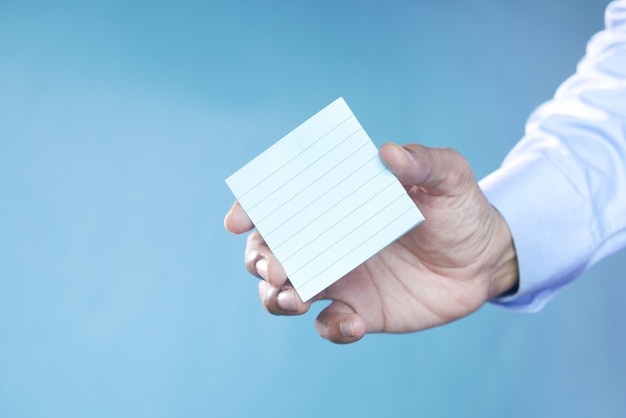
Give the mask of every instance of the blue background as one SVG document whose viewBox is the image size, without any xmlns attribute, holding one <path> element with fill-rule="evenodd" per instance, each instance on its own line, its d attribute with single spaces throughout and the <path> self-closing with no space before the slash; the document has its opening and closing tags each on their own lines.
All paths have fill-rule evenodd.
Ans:
<svg viewBox="0 0 626 418">
<path fill-rule="evenodd" d="M 448 326 L 412 335 L 370 335 L 358 344 L 338 347 L 319 338 L 312 324 L 320 305 L 299 319 L 268 316 L 257 299 L 256 281 L 243 268 L 244 237 L 230 236 L 221 223 L 233 199 L 223 179 L 335 98 L 343 95 L 378 146 L 389 140 L 458 148 L 470 161 L 479 179 L 495 168 L 523 133 L 524 120 L 574 69 L 589 36 L 602 28 L 605 0 L 360 1 L 181 1 L 19 2 L 0 0 L 0 417 L 227 417 L 408 416 L 447 417 L 622 416 L 626 408 L 626 334 L 624 324 L 624 252 L 594 267 L 537 315 L 516 314 L 491 306 Z"/>
</svg>

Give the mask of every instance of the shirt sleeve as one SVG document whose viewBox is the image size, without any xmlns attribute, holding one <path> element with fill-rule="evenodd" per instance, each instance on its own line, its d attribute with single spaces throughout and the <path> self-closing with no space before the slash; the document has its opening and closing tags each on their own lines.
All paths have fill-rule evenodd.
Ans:
<svg viewBox="0 0 626 418">
<path fill-rule="evenodd" d="M 562 288 L 595 263 L 626 246 L 626 0 L 609 3 L 605 17 L 606 29 L 593 37 L 588 43 L 586 54 L 578 66 L 576 73 L 561 85 L 552 100 L 539 107 L 529 118 L 523 138 L 506 157 L 501 167 L 479 183 L 489 200 L 505 218 L 511 230 L 518 258 L 520 280 L 518 293 L 491 302 L 510 308 L 525 311 L 538 311 Z"/>
</svg>

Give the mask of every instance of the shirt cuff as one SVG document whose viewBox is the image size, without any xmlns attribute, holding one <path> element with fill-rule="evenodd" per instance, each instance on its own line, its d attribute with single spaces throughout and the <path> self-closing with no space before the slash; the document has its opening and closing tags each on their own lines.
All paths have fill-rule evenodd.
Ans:
<svg viewBox="0 0 626 418">
<path fill-rule="evenodd" d="M 589 214 L 590 206 L 588 200 L 546 156 L 539 153 L 530 153 L 508 160 L 505 165 L 480 181 L 480 186 L 490 202 L 502 215 L 510 228 L 516 250 L 519 269 L 519 289 L 515 294 L 495 299 L 492 303 L 515 310 L 531 312 L 538 311 L 560 290 L 585 269 L 593 249 L 592 225 L 581 226 L 591 218 Z"/>
</svg>

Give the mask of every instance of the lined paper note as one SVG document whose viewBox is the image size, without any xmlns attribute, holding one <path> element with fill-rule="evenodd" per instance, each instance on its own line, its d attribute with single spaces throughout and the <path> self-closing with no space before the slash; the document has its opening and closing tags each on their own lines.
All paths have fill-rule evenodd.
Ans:
<svg viewBox="0 0 626 418">
<path fill-rule="evenodd" d="M 422 221 L 423 217 L 395 176 L 379 160 L 378 151 L 343 99 L 339 98 L 269 148 L 227 179 L 227 184 L 266 242 L 283 266 L 291 282 L 303 301 L 308 300 L 326 288 Z"/>
</svg>

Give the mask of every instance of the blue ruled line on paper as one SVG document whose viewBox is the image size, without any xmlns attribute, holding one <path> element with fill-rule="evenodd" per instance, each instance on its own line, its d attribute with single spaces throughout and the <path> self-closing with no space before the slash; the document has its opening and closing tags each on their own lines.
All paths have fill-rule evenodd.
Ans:
<svg viewBox="0 0 626 418">
<path fill-rule="evenodd" d="M 383 165 L 378 156 L 378 151 L 343 99 L 339 98 L 284 137 L 228 178 L 226 182 L 237 199 L 280 262 L 301 299 L 305 301 L 316 295 L 422 221 L 423 217 L 394 175 Z"/>
</svg>

